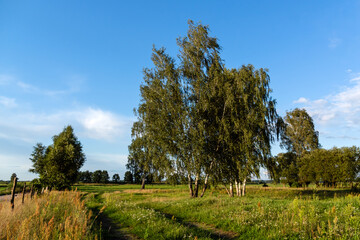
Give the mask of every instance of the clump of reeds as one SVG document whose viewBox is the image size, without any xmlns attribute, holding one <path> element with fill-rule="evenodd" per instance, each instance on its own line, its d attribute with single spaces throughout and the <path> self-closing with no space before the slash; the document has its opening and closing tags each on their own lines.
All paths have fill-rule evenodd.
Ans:
<svg viewBox="0 0 360 240">
<path fill-rule="evenodd" d="M 86 209 L 79 193 L 72 191 L 59 192 L 53 191 L 39 196 L 34 196 L 34 198 L 27 197 L 22 205 L 20 196 L 15 199 L 15 208 L 12 210 L 9 202 L 0 202 L 0 239 L 75 239 L 97 239 L 96 234 L 92 232 L 91 226 L 92 218 L 92 213 Z"/>
</svg>

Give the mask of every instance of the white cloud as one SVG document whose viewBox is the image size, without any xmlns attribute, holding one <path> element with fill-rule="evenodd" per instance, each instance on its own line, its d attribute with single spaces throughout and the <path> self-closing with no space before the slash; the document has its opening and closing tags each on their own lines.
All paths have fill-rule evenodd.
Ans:
<svg viewBox="0 0 360 240">
<path fill-rule="evenodd" d="M 14 98 L 9 98 L 4 96 L 0 96 L 0 104 L 8 108 L 12 108 L 17 106 L 17 105 Z"/>
<path fill-rule="evenodd" d="M 294 101 L 293 103 L 307 103 L 309 100 L 303 97 L 298 98 L 300 99 Z"/>
<path fill-rule="evenodd" d="M 85 130 L 86 135 L 91 138 L 98 139 L 112 140 L 116 137 L 124 133 L 125 129 L 130 129 L 132 121 L 116 115 L 108 111 L 104 111 L 100 109 L 89 108 L 84 111 L 78 114 L 78 120 L 81 124 Z"/>
</svg>

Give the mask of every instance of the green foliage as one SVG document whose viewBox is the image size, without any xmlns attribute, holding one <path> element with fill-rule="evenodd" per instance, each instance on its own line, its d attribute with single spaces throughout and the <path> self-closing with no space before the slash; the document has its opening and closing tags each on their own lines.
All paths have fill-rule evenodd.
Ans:
<svg viewBox="0 0 360 240">
<path fill-rule="evenodd" d="M 302 182 L 314 182 L 317 184 L 321 183 L 325 186 L 335 186 L 339 183 L 346 183 L 355 181 L 356 177 L 359 172 L 359 159 L 360 149 L 354 146 L 354 147 L 333 148 L 329 150 L 322 149 L 318 149 L 310 152 L 306 154 L 300 159 L 301 165 L 299 172 L 299 177 Z"/>
<path fill-rule="evenodd" d="M 292 111 L 287 113 L 284 119 L 285 125 L 285 129 L 282 136 L 282 146 L 286 148 L 289 151 L 294 153 L 298 156 L 302 155 L 308 151 L 311 151 L 319 148 L 320 146 L 318 139 L 318 133 L 315 129 L 313 121 L 311 117 L 305 109 L 299 109 L 297 108 Z"/>
<path fill-rule="evenodd" d="M 40 181 L 43 185 L 56 188 L 54 189 L 62 189 L 69 188 L 71 184 L 75 183 L 78 177 L 78 172 L 85 160 L 85 156 L 82 151 L 82 146 L 75 135 L 71 126 L 67 126 L 60 134 L 53 137 L 53 144 L 47 147 L 39 143 L 36 145 L 30 159 L 33 163 L 33 168 L 28 171 L 38 173 L 40 177 Z"/>
<path fill-rule="evenodd" d="M 107 183 L 109 180 L 109 176 L 107 171 L 105 170 L 97 170 L 93 172 L 92 177 L 92 182 L 95 183 Z"/>
<path fill-rule="evenodd" d="M 120 182 L 120 178 L 119 173 L 118 175 L 117 173 L 113 175 L 112 180 L 114 183 L 119 183 Z"/>
<path fill-rule="evenodd" d="M 124 182 L 129 184 L 133 183 L 133 175 L 130 171 L 126 171 L 124 177 Z"/>
<path fill-rule="evenodd" d="M 251 65 L 243 66 L 239 69 L 226 69 L 220 54 L 221 48 L 216 37 L 209 36 L 209 27 L 201 24 L 195 24 L 189 20 L 189 29 L 185 37 L 180 37 L 177 41 L 179 48 L 179 63 L 165 53 L 165 48 L 153 49 L 152 60 L 154 68 L 144 70 L 144 83 L 140 86 L 141 96 L 141 102 L 135 112 L 138 117 L 138 121 L 134 123 L 132 130 L 132 142 L 129 148 L 128 168 L 136 179 L 138 174 L 143 178 L 149 174 L 155 175 L 163 175 L 167 178 L 176 174 L 189 180 L 190 194 L 197 198 L 200 179 L 206 184 L 210 176 L 214 181 L 227 183 L 246 179 L 251 175 L 258 175 L 260 166 L 270 165 L 270 148 L 277 130 L 278 117 L 275 107 L 275 101 L 271 97 L 270 78 L 266 69 L 256 69 Z M 192 182 L 195 178 L 195 188 L 192 192 Z"/>
<path fill-rule="evenodd" d="M 17 178 L 16 172 L 15 174 L 14 172 L 11 176 L 10 181 L 10 183 L 13 183 L 14 179 Z"/>
<path fill-rule="evenodd" d="M 320 146 L 318 139 L 318 133 L 316 130 L 312 119 L 305 109 L 299 109 L 297 108 L 292 111 L 287 112 L 283 122 L 281 122 L 281 147 L 283 147 L 289 152 L 285 153 L 281 153 L 276 157 L 272 158 L 272 163 L 269 167 L 272 177 L 275 181 L 280 182 L 287 183 L 291 186 L 307 185 L 314 180 L 313 173 L 310 172 L 314 170 L 308 168 L 309 163 L 304 160 L 306 159 L 301 160 L 301 157 L 312 151 L 317 150 Z"/>
<path fill-rule="evenodd" d="M 326 187 L 336 187 L 339 183 L 344 184 L 348 184 L 356 181 L 360 168 L 359 161 L 360 149 L 354 146 L 352 147 L 333 148 L 328 150 L 324 149 L 317 149 L 310 151 L 304 152 L 302 156 L 300 157 L 291 152 L 284 153 L 280 153 L 273 159 L 277 164 L 275 167 L 275 173 L 273 176 L 274 180 L 278 182 L 280 181 L 287 184 L 297 186 L 306 186 L 314 182 L 317 186 L 322 185 Z"/>
<path fill-rule="evenodd" d="M 93 175 L 92 177 L 93 173 L 87 170 L 88 171 L 81 172 L 83 171 L 80 171 L 78 177 L 78 181 L 85 183 L 91 183 L 92 181 Z"/>
</svg>

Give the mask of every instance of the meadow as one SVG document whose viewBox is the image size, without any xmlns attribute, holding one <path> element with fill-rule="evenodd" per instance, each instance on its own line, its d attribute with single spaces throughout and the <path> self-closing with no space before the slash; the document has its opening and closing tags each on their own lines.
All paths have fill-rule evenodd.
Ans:
<svg viewBox="0 0 360 240">
<path fill-rule="evenodd" d="M 272 186 L 264 188 L 259 185 L 249 185 L 247 196 L 230 198 L 226 195 L 225 190 L 221 188 L 209 190 L 204 198 L 189 198 L 186 186 L 150 185 L 144 190 L 138 190 L 139 186 L 130 185 L 106 186 L 85 185 L 76 187 L 81 191 L 88 191 L 87 206 L 93 209 L 99 209 L 104 206 L 103 219 L 105 223 L 102 234 L 106 238 L 149 239 L 359 239 L 360 233 L 360 195 L 351 193 L 349 189 L 314 189 L 285 188 L 278 186 Z"/>
<path fill-rule="evenodd" d="M 36 197 L 32 200 L 28 195 L 22 205 L 19 195 L 16 200 L 14 212 L 10 209 L 9 202 L 0 202 L 0 239 L 359 239 L 360 233 L 360 195 L 343 188 L 333 189 L 312 187 L 308 189 L 283 187 L 279 185 L 271 185 L 267 188 L 260 185 L 248 185 L 246 197 L 229 197 L 224 189 L 220 187 L 209 189 L 203 198 L 190 198 L 188 193 L 187 186 L 182 185 L 176 186 L 162 184 L 154 185 L 147 185 L 145 190 L 140 190 L 140 185 L 90 184 L 73 185 L 73 191 L 58 192 L 54 191 Z"/>
</svg>

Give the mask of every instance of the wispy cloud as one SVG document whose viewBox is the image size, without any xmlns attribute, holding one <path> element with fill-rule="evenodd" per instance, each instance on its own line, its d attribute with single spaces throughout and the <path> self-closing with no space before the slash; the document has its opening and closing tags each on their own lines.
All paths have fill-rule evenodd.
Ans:
<svg viewBox="0 0 360 240">
<path fill-rule="evenodd" d="M 333 37 L 329 38 L 329 40 L 328 47 L 332 49 L 333 49 L 340 45 L 342 41 L 340 38 L 334 37 Z"/>
<path fill-rule="evenodd" d="M 70 124 L 75 127 L 79 135 L 86 138 L 110 141 L 114 141 L 117 139 L 129 134 L 133 120 L 132 118 L 123 117 L 109 111 L 105 111 L 101 109 L 90 108 L 75 110 L 60 111 L 53 113 L 31 113 L 31 112 L 19 114 L 10 112 L 4 117 L 0 119 L 0 138 L 15 139 L 27 142 L 31 142 L 38 141 L 44 137 L 50 137 L 59 132 L 65 125 Z"/>
<path fill-rule="evenodd" d="M 320 98 L 321 99 L 312 100 L 304 98 L 300 98 L 293 103 L 301 105 L 308 110 L 309 114 L 313 117 L 316 123 L 322 126 L 332 127 L 334 129 L 340 130 L 344 132 L 350 129 L 354 131 L 360 131 L 359 121 L 360 123 L 360 73 L 355 74 L 351 73 L 351 77 L 347 86 L 343 86 L 337 93 Z M 329 135 L 328 138 L 334 138 L 351 139 L 355 140 L 354 136 L 340 135 L 337 136 Z"/>
<path fill-rule="evenodd" d="M 13 108 L 17 106 L 16 102 L 14 98 L 9 98 L 4 96 L 0 96 L 0 104 L 7 108 Z"/>
<path fill-rule="evenodd" d="M 67 76 L 64 80 L 66 84 L 65 85 L 66 87 L 62 89 L 46 89 L 27 83 L 26 81 L 20 80 L 14 75 L 4 74 L 0 74 L 0 85 L 9 85 L 17 87 L 20 90 L 26 93 L 31 94 L 43 95 L 51 97 L 57 97 L 55 96 L 70 94 L 78 92 L 81 90 L 86 79 L 84 76 L 80 75 L 73 75 Z"/>
</svg>

